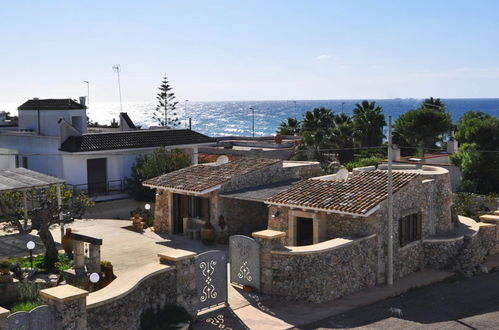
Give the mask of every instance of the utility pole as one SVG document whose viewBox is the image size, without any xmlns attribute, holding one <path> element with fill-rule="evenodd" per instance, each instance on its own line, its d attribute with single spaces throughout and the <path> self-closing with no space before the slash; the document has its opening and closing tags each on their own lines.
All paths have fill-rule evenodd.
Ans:
<svg viewBox="0 0 499 330">
<path fill-rule="evenodd" d="M 343 113 L 344 106 L 345 102 L 342 102 L 341 105 L 341 113 Z"/>
<path fill-rule="evenodd" d="M 184 112 L 185 128 L 187 128 L 187 105 L 189 100 L 186 99 L 185 101 Z"/>
<path fill-rule="evenodd" d="M 294 102 L 294 117 L 296 121 L 297 118 L 297 104 L 296 100 L 292 101 Z"/>
<path fill-rule="evenodd" d="M 387 173 L 388 179 L 387 189 L 388 205 L 388 240 L 387 263 L 387 285 L 393 285 L 393 201 L 392 178 L 392 116 L 388 116 L 388 169 Z"/>
<path fill-rule="evenodd" d="M 119 64 L 114 64 L 112 68 L 117 74 L 118 84 L 119 92 L 120 108 L 120 112 L 123 112 L 122 107 L 122 97 L 121 92 L 120 75 L 120 71 L 121 69 Z"/>
<path fill-rule="evenodd" d="M 89 104 L 89 81 L 84 80 L 83 82 L 87 84 L 87 100 L 86 104 L 87 102 L 87 108 Z"/>
</svg>

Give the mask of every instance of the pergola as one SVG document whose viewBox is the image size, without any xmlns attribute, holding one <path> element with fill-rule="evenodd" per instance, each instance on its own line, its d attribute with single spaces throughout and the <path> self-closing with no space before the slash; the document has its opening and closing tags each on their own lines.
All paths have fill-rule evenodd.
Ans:
<svg viewBox="0 0 499 330">
<path fill-rule="evenodd" d="M 0 193 L 19 191 L 23 193 L 23 199 L 24 219 L 28 220 L 28 212 L 26 191 L 37 189 L 47 188 L 52 186 L 56 186 L 59 209 L 62 205 L 61 186 L 66 182 L 62 179 L 51 176 L 20 167 L 14 169 L 0 170 Z M 62 220 L 63 215 L 61 211 L 59 215 L 59 219 Z"/>
</svg>

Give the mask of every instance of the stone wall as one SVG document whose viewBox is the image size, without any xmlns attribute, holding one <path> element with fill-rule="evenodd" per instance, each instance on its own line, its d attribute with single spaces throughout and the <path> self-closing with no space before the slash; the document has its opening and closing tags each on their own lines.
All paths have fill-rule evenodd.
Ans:
<svg viewBox="0 0 499 330">
<path fill-rule="evenodd" d="M 347 215 L 343 215 L 332 213 L 325 215 L 326 221 L 327 234 L 326 237 L 330 239 L 348 236 L 352 236 L 356 237 L 369 235 L 375 233 L 377 228 L 376 217 L 355 217 Z"/>
<path fill-rule="evenodd" d="M 252 232 L 259 231 L 267 228 L 268 224 L 268 209 L 266 204 L 259 202 L 248 201 L 230 198 L 221 198 L 222 205 L 221 212 L 227 225 L 227 229 L 226 230 L 229 235 L 240 234 L 250 236 Z"/>
<path fill-rule="evenodd" d="M 415 241 L 403 247 L 398 249 L 398 257 L 394 261 L 394 273 L 400 278 L 405 276 L 411 273 L 421 270 L 424 266 L 423 249 L 423 245 L 421 241 Z M 394 243 L 398 245 L 398 241 Z"/>
<path fill-rule="evenodd" d="M 154 229 L 156 232 L 167 233 L 169 232 L 169 201 L 168 192 L 164 190 L 156 189 L 156 194 L 154 214 Z"/>
<path fill-rule="evenodd" d="M 277 163 L 260 170 L 249 173 L 235 178 L 223 185 L 220 191 L 221 193 L 231 191 L 282 181 L 293 179 L 304 179 L 317 176 L 324 174 L 320 165 L 313 162 L 308 164 L 300 166 L 283 166 L 282 163 Z"/>
<path fill-rule="evenodd" d="M 424 252 L 425 266 L 429 268 L 438 269 L 449 269 L 453 268 L 457 257 L 459 254 L 463 245 L 464 238 L 462 235 L 461 237 L 446 239 L 433 239 L 425 240 L 423 246 Z"/>
<path fill-rule="evenodd" d="M 308 301 L 317 303 L 331 300 L 357 291 L 376 284 L 377 262 L 377 243 L 376 234 L 355 240 L 336 239 L 306 247 L 298 247 L 289 251 L 275 250 L 271 251 L 272 259 L 272 295 L 290 300 Z"/>
<path fill-rule="evenodd" d="M 166 304 L 172 304 L 176 302 L 176 290 L 175 281 L 176 272 L 171 268 L 155 274 L 145 279 L 129 292 L 110 301 L 105 301 L 100 304 L 95 304 L 88 306 L 87 313 L 87 320 L 89 329 L 140 329 L 140 319 L 141 315 L 146 309 L 151 308 L 163 307 Z"/>
<path fill-rule="evenodd" d="M 284 232 L 287 234 L 282 239 L 284 245 L 289 245 L 289 233 L 288 229 L 289 207 L 283 207 L 272 205 L 268 209 L 268 229 Z"/>
</svg>

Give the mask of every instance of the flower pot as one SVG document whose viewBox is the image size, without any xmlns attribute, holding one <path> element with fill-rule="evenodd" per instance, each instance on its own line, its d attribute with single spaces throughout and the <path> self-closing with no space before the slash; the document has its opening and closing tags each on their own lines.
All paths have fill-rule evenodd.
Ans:
<svg viewBox="0 0 499 330">
<path fill-rule="evenodd" d="M 274 139 L 276 144 L 281 144 L 283 140 L 282 136 L 278 135 L 276 135 Z"/>
<path fill-rule="evenodd" d="M 68 255 L 72 255 L 73 241 L 70 237 L 71 232 L 72 232 L 71 228 L 66 228 L 66 231 L 63 237 L 62 238 L 61 243 L 65 252 Z"/>
<path fill-rule="evenodd" d="M 0 276 L 0 283 L 9 283 L 13 282 L 13 274 L 12 272 L 9 272 L 5 273 L 1 273 Z"/>
<path fill-rule="evenodd" d="M 0 268 L 0 274 L 1 274 L 5 275 L 10 273 L 10 266 L 4 266 Z"/>
<path fill-rule="evenodd" d="M 215 229 L 213 228 L 202 228 L 201 231 L 201 240 L 203 244 L 209 245 L 213 245 L 215 240 Z"/>
</svg>

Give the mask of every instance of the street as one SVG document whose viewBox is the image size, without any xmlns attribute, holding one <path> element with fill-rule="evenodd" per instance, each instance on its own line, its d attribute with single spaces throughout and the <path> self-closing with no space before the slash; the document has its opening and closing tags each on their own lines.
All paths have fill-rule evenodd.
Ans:
<svg viewBox="0 0 499 330">
<path fill-rule="evenodd" d="M 499 329 L 499 271 L 487 274 L 470 278 L 454 277 L 444 282 L 438 283 L 422 288 L 415 289 L 396 297 L 387 299 L 374 304 L 330 317 L 299 328 L 300 329 L 322 329 L 351 328 L 376 329 Z M 393 312 L 393 308 L 400 309 L 403 315 L 399 317 Z"/>
</svg>

